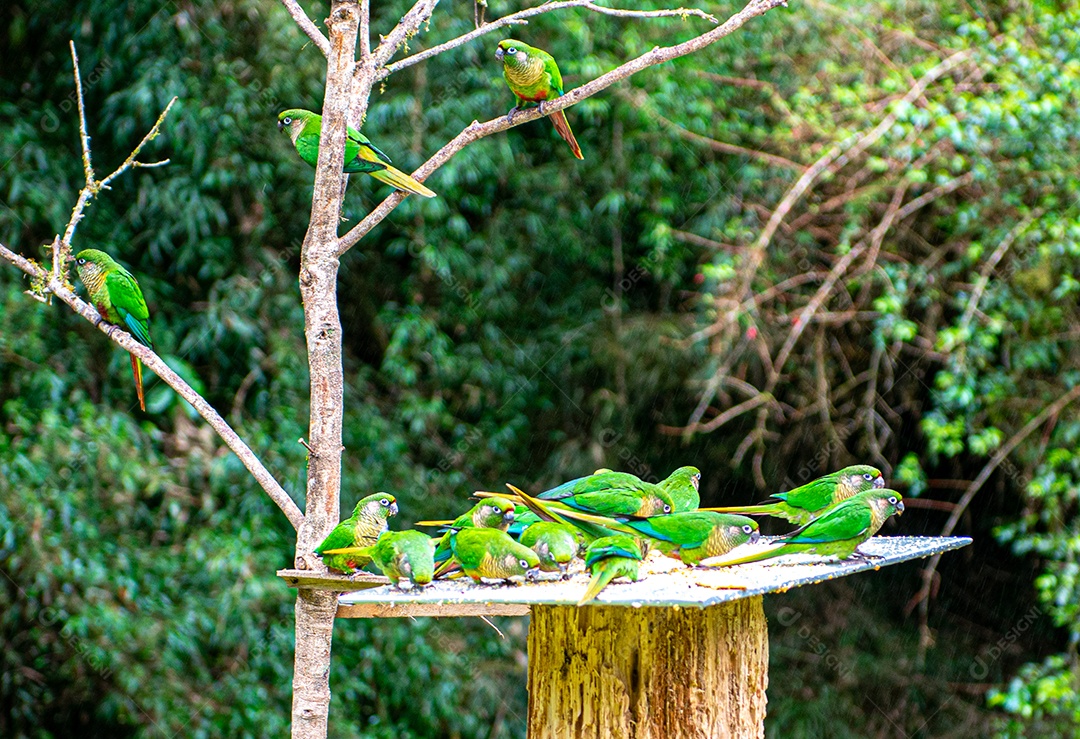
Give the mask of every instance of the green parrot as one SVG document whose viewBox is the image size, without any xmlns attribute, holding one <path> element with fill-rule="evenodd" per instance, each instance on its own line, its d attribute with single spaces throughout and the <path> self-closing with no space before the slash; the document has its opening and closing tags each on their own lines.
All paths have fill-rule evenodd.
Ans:
<svg viewBox="0 0 1080 739">
<path fill-rule="evenodd" d="M 441 566 L 435 572 L 437 578 L 452 570 L 454 563 L 452 558 L 451 535 L 456 531 L 467 528 L 490 528 L 505 532 L 514 521 L 515 504 L 504 497 L 493 497 L 482 500 L 448 526 L 437 544 L 434 555 L 434 561 Z M 430 522 L 419 522 L 423 525 Z"/>
<path fill-rule="evenodd" d="M 546 520 L 564 522 L 578 528 L 590 537 L 604 537 L 621 533 L 645 540 L 666 555 L 681 560 L 684 564 L 695 566 L 703 559 L 724 555 L 741 544 L 757 541 L 760 535 L 757 522 L 747 517 L 704 511 L 687 511 L 643 519 L 620 520 L 616 518 L 593 515 L 569 508 L 557 508 L 554 503 L 526 497 L 528 503 L 536 507 L 536 513 Z"/>
<path fill-rule="evenodd" d="M 770 515 L 801 525 L 808 523 L 824 510 L 859 493 L 884 488 L 885 482 L 878 469 L 867 465 L 854 465 L 826 475 L 787 492 L 774 494 L 775 501 L 752 506 L 708 508 L 702 510 L 749 515 Z"/>
<path fill-rule="evenodd" d="M 399 513 L 395 497 L 386 493 L 376 493 L 360 500 L 356 505 L 351 516 L 341 521 L 314 551 L 329 569 L 346 574 L 353 574 L 370 561 L 371 557 L 356 550 L 373 547 L 383 532 L 387 530 L 387 519 Z M 330 552 L 342 549 L 350 549 L 348 553 L 343 554 Z"/>
<path fill-rule="evenodd" d="M 697 510 L 700 503 L 699 488 L 701 474 L 698 468 L 691 466 L 685 466 L 677 469 L 664 480 L 658 483 L 659 487 L 669 494 L 674 506 L 673 512 L 685 512 Z"/>
<path fill-rule="evenodd" d="M 525 579 L 535 579 L 539 571 L 540 559 L 533 550 L 515 541 L 505 532 L 495 528 L 484 528 L 470 527 L 451 533 L 451 546 L 455 560 L 466 574 L 476 582 L 487 580 L 513 582 Z"/>
<path fill-rule="evenodd" d="M 375 565 L 400 589 L 400 580 L 407 580 L 414 587 L 424 587 L 432 582 L 434 567 L 433 555 L 434 545 L 432 538 L 421 532 L 413 530 L 404 531 L 387 531 L 382 534 L 375 545 L 370 548 L 370 556 Z"/>
<path fill-rule="evenodd" d="M 835 556 L 841 560 L 866 558 L 857 547 L 874 535 L 890 516 L 903 514 L 904 506 L 901 495 L 896 491 L 885 489 L 873 489 L 854 496 L 838 503 L 801 528 L 775 540 L 781 546 L 765 551 L 745 556 L 731 561 L 704 562 L 708 565 L 727 566 L 759 561 L 785 555 L 803 552 L 826 556 Z"/>
<path fill-rule="evenodd" d="M 567 577 L 567 567 L 580 550 L 583 540 L 581 534 L 571 526 L 552 522 L 540 521 L 529 526 L 520 536 L 519 542 L 535 551 L 539 557 L 541 570 L 545 572 L 559 572 L 562 577 Z"/>
<path fill-rule="evenodd" d="M 597 539 L 590 544 L 585 555 L 585 563 L 591 574 L 591 579 L 586 591 L 578 603 L 579 607 L 593 600 L 616 577 L 625 577 L 633 582 L 639 580 L 639 569 L 648 549 L 647 543 L 626 534 L 618 534 Z"/>
<path fill-rule="evenodd" d="M 516 97 L 517 104 L 510 112 L 508 117 L 511 121 L 515 112 L 525 108 L 538 107 L 543 115 L 543 102 L 563 96 L 562 77 L 554 58 L 547 52 L 512 39 L 505 39 L 499 43 L 495 55 L 503 65 L 503 75 L 510 89 Z M 559 110 L 549 116 L 560 136 L 568 143 L 576 158 L 580 160 L 584 158 L 563 111 Z"/>
<path fill-rule="evenodd" d="M 365 173 L 382 182 L 402 191 L 430 198 L 437 194 L 409 175 L 391 166 L 389 157 L 373 145 L 369 139 L 352 127 L 348 126 L 343 169 L 345 173 Z M 302 109 L 290 109 L 281 112 L 278 117 L 278 128 L 288 133 L 297 152 L 304 161 L 314 167 L 317 163 L 321 128 L 321 115 Z"/>
<path fill-rule="evenodd" d="M 669 494 L 658 485 L 644 481 L 629 473 L 606 471 L 573 480 L 537 495 L 537 499 L 557 501 L 566 506 L 587 512 L 610 516 L 634 516 L 642 518 L 674 512 L 674 504 Z M 515 493 L 521 492 L 516 488 L 510 486 Z"/>
<path fill-rule="evenodd" d="M 127 331 L 140 343 L 153 350 L 153 345 L 149 334 L 148 309 L 139 285 L 131 273 L 105 253 L 95 249 L 86 249 L 75 255 L 76 267 L 79 277 L 85 286 L 91 302 L 103 319 Z M 141 363 L 137 357 L 130 355 L 140 409 L 146 411 L 144 394 Z"/>
</svg>

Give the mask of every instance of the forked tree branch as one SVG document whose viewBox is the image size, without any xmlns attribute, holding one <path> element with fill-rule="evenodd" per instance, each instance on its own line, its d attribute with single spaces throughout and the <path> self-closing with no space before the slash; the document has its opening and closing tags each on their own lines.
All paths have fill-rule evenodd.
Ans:
<svg viewBox="0 0 1080 739">
<path fill-rule="evenodd" d="M 668 47 L 657 47 L 570 91 L 560 97 L 545 103 L 542 112 L 537 108 L 517 112 L 512 122 L 504 115 L 483 123 L 474 121 L 416 170 L 413 175 L 418 181 L 423 181 L 456 154 L 470 144 L 480 139 L 564 109 L 598 93 L 611 85 L 647 68 L 700 50 L 731 34 L 751 19 L 762 15 L 772 9 L 786 4 L 786 0 L 752 0 L 744 8 L 715 29 L 682 43 Z M 356 244 L 402 202 L 406 194 L 398 191 L 389 196 L 339 240 L 338 255 L 343 254 Z"/>
<path fill-rule="evenodd" d="M 482 25 L 478 28 L 451 40 L 382 67 L 377 74 L 377 79 L 381 80 L 396 72 L 452 49 L 466 44 L 482 36 L 512 25 L 523 25 L 528 23 L 528 19 L 543 14 L 562 9 L 582 7 L 598 13 L 619 17 L 641 18 L 686 17 L 694 16 L 707 20 L 715 25 L 719 22 L 715 16 L 697 8 L 681 8 L 644 11 L 613 8 L 597 5 L 591 0 L 557 0 L 526 9 Z"/>
<path fill-rule="evenodd" d="M 281 0 L 282 4 L 290 15 L 301 29 L 311 40 L 325 57 L 329 54 L 330 46 L 328 39 L 311 20 L 303 9 L 296 0 Z"/>
<path fill-rule="evenodd" d="M 136 167 L 153 167 L 168 164 L 168 159 L 150 163 L 139 162 L 137 158 L 145 146 L 158 135 L 163 122 L 177 98 L 172 98 L 149 131 L 121 164 L 105 178 L 98 180 L 93 170 L 77 52 L 72 41 L 70 45 L 79 117 L 80 140 L 85 181 L 62 236 L 57 235 L 50 246 L 52 253 L 52 267 L 51 271 L 0 244 L 0 256 L 31 277 L 31 289 L 28 294 L 40 302 L 47 302 L 49 295 L 55 295 L 75 311 L 99 327 L 107 336 L 141 361 L 194 407 L 237 456 L 264 490 L 288 518 L 295 530 L 304 519 L 296 504 L 267 470 L 250 449 L 214 408 L 181 378 L 152 350 L 135 341 L 128 332 L 104 321 L 94 308 L 77 297 L 69 286 L 67 266 L 72 249 L 71 242 L 78 224 L 92 198 L 127 170 Z"/>
<path fill-rule="evenodd" d="M 59 278 L 31 260 L 25 258 L 0 243 L 0 256 L 10 262 L 31 277 L 35 287 L 56 296 L 73 310 L 94 324 L 114 342 L 139 359 L 182 397 L 191 404 L 236 455 L 264 490 L 285 515 L 295 529 L 303 520 L 303 515 L 293 500 L 262 464 L 251 450 L 214 408 L 163 361 L 154 351 L 138 342 L 126 331 L 104 320 L 93 307 L 76 296 Z M 59 245 L 54 241 L 54 253 Z"/>
</svg>

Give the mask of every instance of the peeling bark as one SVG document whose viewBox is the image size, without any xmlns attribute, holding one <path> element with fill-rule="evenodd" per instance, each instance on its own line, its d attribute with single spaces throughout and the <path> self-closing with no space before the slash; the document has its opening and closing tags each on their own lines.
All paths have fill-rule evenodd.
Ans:
<svg viewBox="0 0 1080 739">
<path fill-rule="evenodd" d="M 342 338 L 336 293 L 339 262 L 336 253 L 337 231 L 345 178 L 343 172 L 345 133 L 360 12 L 357 0 L 333 0 L 327 26 L 330 45 L 319 154 L 315 178 L 311 219 L 301 253 L 300 287 L 303 300 L 311 388 L 308 474 L 305 518 L 298 532 L 295 564 L 298 569 L 323 570 L 312 551 L 338 522 L 341 473 L 343 397 Z M 330 699 L 329 678 L 333 626 L 337 605 L 337 593 L 300 589 L 296 599 L 292 727 L 293 739 L 324 739 L 326 735 Z"/>
<path fill-rule="evenodd" d="M 768 637 L 761 596 L 703 609 L 603 606 L 534 606 L 529 635 L 529 735 L 530 739 L 683 739 L 716 739 L 720 737 L 764 737 L 768 657 Z"/>
</svg>

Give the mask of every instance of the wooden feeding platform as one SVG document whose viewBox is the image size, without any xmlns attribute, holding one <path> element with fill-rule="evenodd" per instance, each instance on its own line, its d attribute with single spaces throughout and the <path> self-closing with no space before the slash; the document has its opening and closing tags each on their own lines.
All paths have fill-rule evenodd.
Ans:
<svg viewBox="0 0 1080 739">
<path fill-rule="evenodd" d="M 727 568 L 689 568 L 654 551 L 642 565 L 642 581 L 610 584 L 591 605 L 577 606 L 589 579 L 579 565 L 571 578 L 504 586 L 476 585 L 466 578 L 435 583 L 418 591 L 399 591 L 384 578 L 364 573 L 351 577 L 288 569 L 277 572 L 291 587 L 339 591 L 338 618 L 501 616 L 531 616 L 528 645 L 529 737 L 660 739 L 764 736 L 768 657 L 767 625 L 762 606 L 763 596 L 961 548 L 973 540 L 965 537 L 878 537 L 859 548 L 873 559 L 836 562 L 809 555 L 795 555 Z M 750 553 L 767 542 L 742 546 L 739 553 Z"/>
</svg>

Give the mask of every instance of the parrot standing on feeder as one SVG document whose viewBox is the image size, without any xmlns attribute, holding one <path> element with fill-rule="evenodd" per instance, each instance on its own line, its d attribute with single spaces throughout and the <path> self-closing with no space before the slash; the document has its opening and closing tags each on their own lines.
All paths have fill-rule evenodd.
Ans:
<svg viewBox="0 0 1080 739">
<path fill-rule="evenodd" d="M 624 533 L 597 539 L 590 544 L 585 555 L 585 563 L 591 574 L 590 582 L 578 605 L 583 605 L 595 599 L 600 592 L 615 578 L 624 577 L 631 581 L 637 581 L 639 577 L 639 569 L 647 551 L 647 544 Z"/>
<path fill-rule="evenodd" d="M 831 506 L 865 491 L 884 488 L 885 482 L 878 469 L 867 465 L 854 465 L 821 477 L 787 492 L 774 494 L 775 502 L 766 502 L 760 505 L 707 508 L 701 510 L 748 515 L 768 515 L 784 519 L 798 525 L 804 525 Z"/>
<path fill-rule="evenodd" d="M 527 579 L 534 579 L 539 573 L 540 561 L 538 555 L 531 549 L 513 540 L 508 534 L 498 529 L 472 527 L 450 533 L 450 543 L 454 559 L 468 576 L 478 583 L 486 580 L 514 583 Z"/>
<path fill-rule="evenodd" d="M 374 546 L 382 533 L 387 530 L 387 519 L 399 513 L 395 497 L 384 492 L 370 495 L 360 500 L 354 508 L 352 515 L 340 522 L 315 550 L 315 554 L 321 557 L 323 562 L 328 568 L 346 574 L 353 574 L 365 565 L 371 560 L 370 556 L 358 551 Z M 343 554 L 333 554 L 330 550 L 349 549 L 353 551 Z"/>
<path fill-rule="evenodd" d="M 868 558 L 857 550 L 860 545 L 872 537 L 892 514 L 901 515 L 904 510 L 903 498 L 898 492 L 887 489 L 873 489 L 842 501 L 799 529 L 775 540 L 780 546 L 732 560 L 704 561 L 707 566 L 728 566 L 759 561 L 795 553 L 807 553 L 824 556 L 834 556 L 842 560 Z"/>
</svg>

